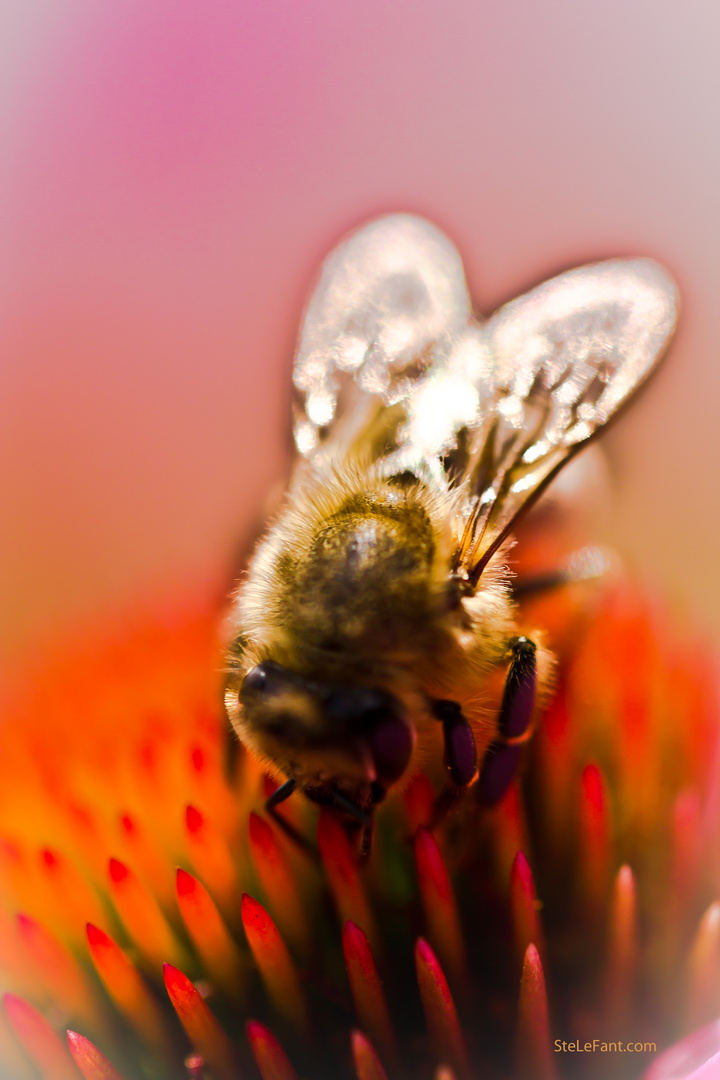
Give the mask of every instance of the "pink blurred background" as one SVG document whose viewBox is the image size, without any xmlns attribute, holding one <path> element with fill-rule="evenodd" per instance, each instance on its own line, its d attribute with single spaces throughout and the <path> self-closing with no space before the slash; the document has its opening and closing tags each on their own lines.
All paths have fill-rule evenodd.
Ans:
<svg viewBox="0 0 720 1080">
<path fill-rule="evenodd" d="M 303 301 L 323 254 L 347 229 L 384 210 L 407 209 L 427 215 L 447 230 L 463 252 L 473 295 L 485 311 L 558 269 L 622 253 L 655 255 L 675 273 L 685 298 L 682 325 L 671 358 L 645 395 L 606 440 L 617 484 L 606 533 L 642 573 L 659 580 L 716 627 L 720 626 L 718 373 L 720 260 L 719 17 L 712 4 L 641 0 L 506 2 L 399 0 L 243 0 L 6 0 L 0 11 L 0 212 L 2 256 L 0 267 L 0 643 L 7 655 L 129 598 L 190 582 L 219 587 L 235 546 L 249 532 L 268 489 L 282 476 L 287 446 L 288 370 Z"/>
</svg>

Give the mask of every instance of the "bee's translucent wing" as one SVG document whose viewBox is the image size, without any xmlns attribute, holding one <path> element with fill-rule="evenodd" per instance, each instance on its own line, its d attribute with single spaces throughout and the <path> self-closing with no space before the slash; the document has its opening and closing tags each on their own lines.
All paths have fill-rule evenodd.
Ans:
<svg viewBox="0 0 720 1080">
<path fill-rule="evenodd" d="M 405 403 L 429 369 L 445 363 L 455 339 L 468 325 L 470 305 L 461 259 L 449 240 L 433 225 L 412 215 L 394 215 L 375 220 L 345 240 L 326 260 L 317 286 L 308 306 L 292 376 L 297 396 L 294 433 L 297 448 L 302 455 L 316 458 L 328 443 L 336 453 L 338 447 L 376 442 L 375 457 L 392 448 Z"/>
<path fill-rule="evenodd" d="M 379 461 L 387 472 L 408 470 L 459 490 L 465 523 L 454 566 L 474 583 L 516 519 L 536 499 L 563 464 L 609 420 L 645 378 L 666 346 L 677 319 L 677 294 L 669 274 L 649 259 L 614 260 L 565 273 L 502 308 L 483 326 L 473 320 L 460 256 L 444 235 L 426 221 L 406 214 L 377 219 L 348 238 L 328 257 L 307 310 L 292 377 L 296 391 L 295 442 L 300 453 L 318 463 L 340 457 Z"/>
<path fill-rule="evenodd" d="M 503 307 L 487 322 L 482 333 L 489 394 L 467 455 L 463 477 L 470 494 L 465 531 L 457 555 L 457 565 L 475 582 L 517 517 L 531 505 L 563 464 L 605 425 L 648 375 L 670 339 L 677 318 L 677 292 L 671 277 L 651 259 L 612 260 L 565 273 Z"/>
</svg>

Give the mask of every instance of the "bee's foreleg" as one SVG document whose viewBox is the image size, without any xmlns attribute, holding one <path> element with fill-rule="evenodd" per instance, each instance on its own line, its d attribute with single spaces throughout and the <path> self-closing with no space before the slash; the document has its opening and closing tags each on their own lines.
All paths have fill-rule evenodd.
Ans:
<svg viewBox="0 0 720 1080">
<path fill-rule="evenodd" d="M 458 703 L 450 700 L 436 700 L 431 703 L 432 713 L 443 726 L 444 750 L 444 761 L 448 774 L 447 780 L 442 790 L 436 798 L 429 827 L 434 828 L 443 820 L 467 788 L 477 770 L 477 752 L 473 732 Z"/>
<path fill-rule="evenodd" d="M 360 858 L 362 862 L 366 862 L 369 858 L 372 850 L 372 845 L 374 830 L 374 818 L 371 816 L 369 821 L 364 825 L 361 837 Z"/>
<path fill-rule="evenodd" d="M 365 810 L 355 804 L 336 787 L 332 785 L 328 790 L 334 804 L 337 809 L 348 816 L 345 821 L 345 827 L 350 838 L 360 827 L 360 849 L 359 854 L 361 863 L 367 861 L 371 852 L 374 827 L 374 807 Z"/>
<path fill-rule="evenodd" d="M 314 852 L 312 846 L 304 836 L 280 814 L 277 811 L 277 806 L 291 796 L 296 789 L 297 782 L 294 778 L 290 778 L 278 787 L 265 801 L 265 810 L 273 819 L 282 831 L 297 845 L 306 852 Z"/>
<path fill-rule="evenodd" d="M 335 806 L 340 810 L 347 814 L 356 822 L 363 827 L 371 823 L 372 814 L 358 806 L 350 799 L 346 796 L 333 784 L 329 789 L 329 793 Z"/>
<path fill-rule="evenodd" d="M 477 798 L 482 805 L 491 806 L 500 800 L 515 777 L 521 759 L 522 745 L 530 737 L 537 685 L 536 645 L 527 637 L 518 637 L 511 643 L 511 659 L 505 683 L 502 702 L 499 714 L 497 735 L 487 750 L 476 787 Z"/>
<path fill-rule="evenodd" d="M 477 769 L 477 752 L 473 732 L 458 703 L 450 700 L 436 700 L 432 706 L 434 715 L 443 724 L 444 752 L 445 764 L 454 787 L 464 789 L 470 783 Z"/>
<path fill-rule="evenodd" d="M 265 803 L 265 810 L 269 813 L 273 814 L 274 808 L 291 796 L 296 789 L 297 783 L 296 778 L 290 778 L 278 787 L 267 799 Z"/>
</svg>

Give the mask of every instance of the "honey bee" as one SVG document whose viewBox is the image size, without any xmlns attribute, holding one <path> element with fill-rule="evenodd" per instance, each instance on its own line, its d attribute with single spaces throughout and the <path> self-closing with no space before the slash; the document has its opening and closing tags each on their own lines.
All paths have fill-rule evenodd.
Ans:
<svg viewBox="0 0 720 1080">
<path fill-rule="evenodd" d="M 473 317 L 460 255 L 438 228 L 413 215 L 392 215 L 372 221 L 348 238 L 327 258 L 307 309 L 293 369 L 296 464 L 284 507 L 260 542 L 234 600 L 225 699 L 228 715 L 241 741 L 282 782 L 267 804 L 270 812 L 295 789 L 369 828 L 374 807 L 426 757 L 442 732 L 448 793 L 474 787 L 482 804 L 492 804 L 502 796 L 515 775 L 537 706 L 549 686 L 553 660 L 540 631 L 521 632 L 507 556 L 514 528 L 565 465 L 598 434 L 643 382 L 667 346 L 677 318 L 677 293 L 670 275 L 652 260 L 620 258 L 564 273 L 503 307 L 484 324 Z M 487 687 L 502 672 L 505 685 L 493 711 L 488 708 Z"/>
</svg>

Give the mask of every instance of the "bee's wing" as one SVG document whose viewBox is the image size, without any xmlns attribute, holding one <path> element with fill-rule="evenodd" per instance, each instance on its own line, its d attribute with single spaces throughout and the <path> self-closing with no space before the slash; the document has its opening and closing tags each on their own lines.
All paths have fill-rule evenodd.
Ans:
<svg viewBox="0 0 720 1080">
<path fill-rule="evenodd" d="M 294 432 L 296 447 L 302 455 L 319 460 L 326 450 L 336 457 L 361 452 L 365 458 L 378 458 L 398 448 L 398 430 L 406 415 L 405 403 L 429 371 L 443 366 L 458 335 L 468 327 L 470 304 L 461 259 L 449 240 L 433 225 L 412 215 L 394 215 L 376 219 L 349 237 L 327 258 L 307 309 L 293 371 L 296 398 Z"/>
<path fill-rule="evenodd" d="M 652 260 L 627 259 L 587 266 L 561 275 L 503 307 L 488 321 L 482 332 L 487 379 L 486 392 L 465 464 L 463 479 L 469 493 L 465 530 L 458 549 L 456 563 L 474 582 L 515 521 L 532 504 L 566 461 L 604 426 L 644 380 L 666 347 L 676 322 L 678 301 L 675 285 L 669 275 Z"/>
<path fill-rule="evenodd" d="M 474 582 L 519 515 L 531 505 L 566 461 L 605 425 L 649 373 L 673 332 L 677 313 L 677 295 L 671 277 L 652 260 L 615 260 L 565 273 L 502 308 L 482 327 L 473 320 L 461 259 L 446 237 L 430 223 L 407 214 L 379 218 L 346 239 L 327 259 L 307 310 L 292 376 L 297 396 L 294 435 L 299 453 L 317 463 L 341 460 L 381 461 L 384 471 L 432 474 L 439 483 L 458 488 L 465 524 L 454 565 Z"/>
</svg>

